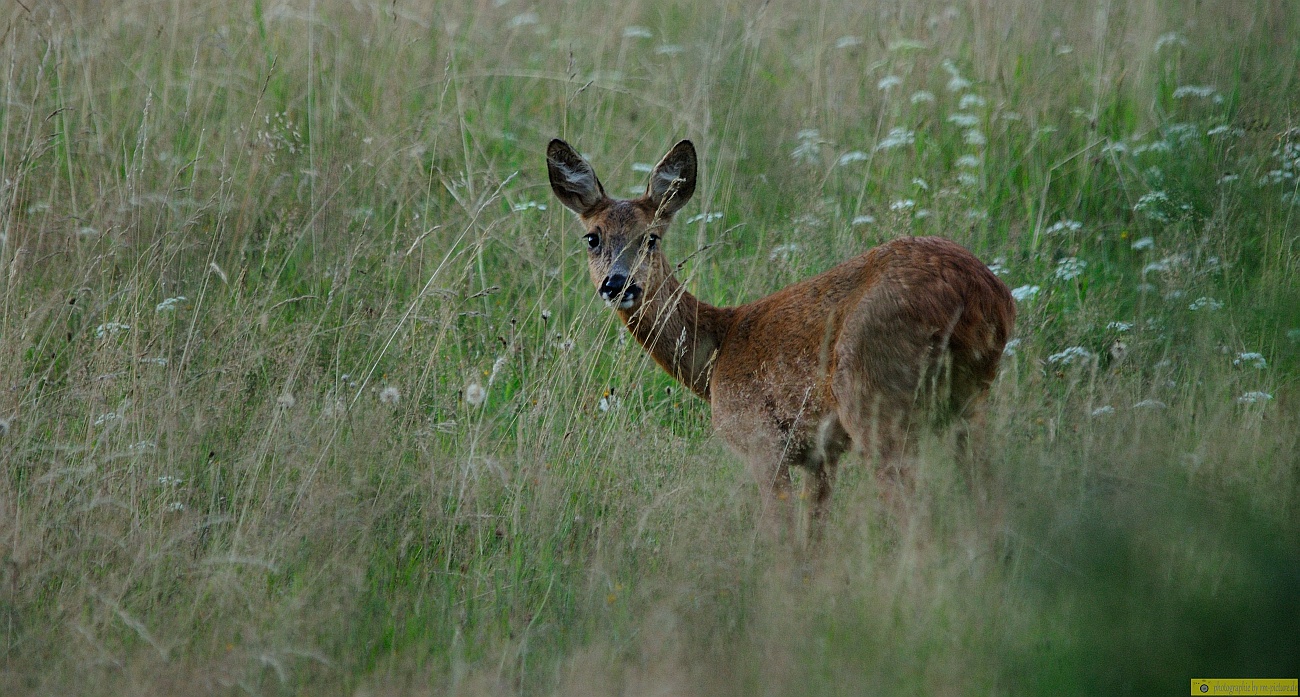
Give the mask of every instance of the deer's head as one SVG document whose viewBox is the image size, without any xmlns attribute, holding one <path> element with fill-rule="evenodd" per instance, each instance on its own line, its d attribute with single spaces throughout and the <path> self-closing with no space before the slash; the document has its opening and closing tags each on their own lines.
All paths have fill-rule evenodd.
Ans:
<svg viewBox="0 0 1300 697">
<path fill-rule="evenodd" d="M 548 172 L 552 190 L 563 205 L 576 213 L 585 230 L 584 241 L 587 248 L 590 275 L 602 298 L 619 309 L 633 313 L 645 298 L 653 296 L 673 271 L 660 249 L 660 239 L 675 213 L 687 203 L 695 190 L 697 162 L 694 146 L 687 139 L 677 143 L 652 170 L 645 193 L 634 200 L 614 199 L 608 196 L 590 164 L 566 142 L 556 139 L 549 144 L 547 152 Z"/>
</svg>

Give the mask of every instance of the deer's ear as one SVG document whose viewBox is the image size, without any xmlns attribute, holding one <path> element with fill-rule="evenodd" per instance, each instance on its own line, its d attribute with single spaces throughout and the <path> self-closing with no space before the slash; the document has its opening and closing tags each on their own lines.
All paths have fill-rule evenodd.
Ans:
<svg viewBox="0 0 1300 697">
<path fill-rule="evenodd" d="M 696 184 L 697 160 L 695 148 L 690 140 L 682 140 L 675 145 L 652 170 L 647 187 L 646 196 L 656 208 L 658 216 L 662 218 L 670 217 L 682 208 L 689 200 L 694 192 Z"/>
<path fill-rule="evenodd" d="M 579 215 L 587 214 L 606 198 L 606 194 L 591 165 L 575 150 L 563 140 L 555 139 L 550 142 L 547 151 L 547 160 L 549 180 L 553 191 L 562 204 Z"/>
</svg>

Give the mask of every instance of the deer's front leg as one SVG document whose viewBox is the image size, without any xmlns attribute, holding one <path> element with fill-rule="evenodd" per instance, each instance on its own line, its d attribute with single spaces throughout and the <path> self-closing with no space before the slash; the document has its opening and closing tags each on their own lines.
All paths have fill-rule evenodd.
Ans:
<svg viewBox="0 0 1300 697">
<path fill-rule="evenodd" d="M 795 502 L 791 494 L 792 488 L 791 476 L 788 464 L 784 462 L 779 453 L 747 453 L 746 457 L 752 474 L 759 489 L 761 510 L 760 515 L 763 526 L 773 538 L 785 542 L 792 541 L 795 530 L 794 519 Z"/>
</svg>

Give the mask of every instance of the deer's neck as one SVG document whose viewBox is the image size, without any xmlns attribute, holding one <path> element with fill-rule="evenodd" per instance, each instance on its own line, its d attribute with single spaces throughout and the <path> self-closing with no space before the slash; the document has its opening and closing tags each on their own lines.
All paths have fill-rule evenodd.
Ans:
<svg viewBox="0 0 1300 697">
<path fill-rule="evenodd" d="M 710 395 L 710 379 L 716 355 L 732 322 L 732 310 L 708 305 L 694 297 L 675 279 L 670 277 L 633 312 L 620 310 L 619 314 L 634 337 L 666 372 L 707 401 Z"/>
</svg>

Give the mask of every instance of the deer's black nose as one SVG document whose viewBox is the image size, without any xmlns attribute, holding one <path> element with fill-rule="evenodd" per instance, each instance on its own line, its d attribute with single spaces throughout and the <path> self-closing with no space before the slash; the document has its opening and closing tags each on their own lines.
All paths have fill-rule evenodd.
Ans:
<svg viewBox="0 0 1300 697">
<path fill-rule="evenodd" d="M 624 291 L 628 280 L 626 276 L 622 274 L 611 274 L 604 279 L 599 290 L 601 296 L 608 300 L 612 300 Z"/>
<path fill-rule="evenodd" d="M 641 287 L 622 274 L 612 274 L 604 279 L 599 290 L 601 297 L 608 303 L 617 303 L 618 309 L 631 309 L 640 298 L 642 291 Z"/>
</svg>

